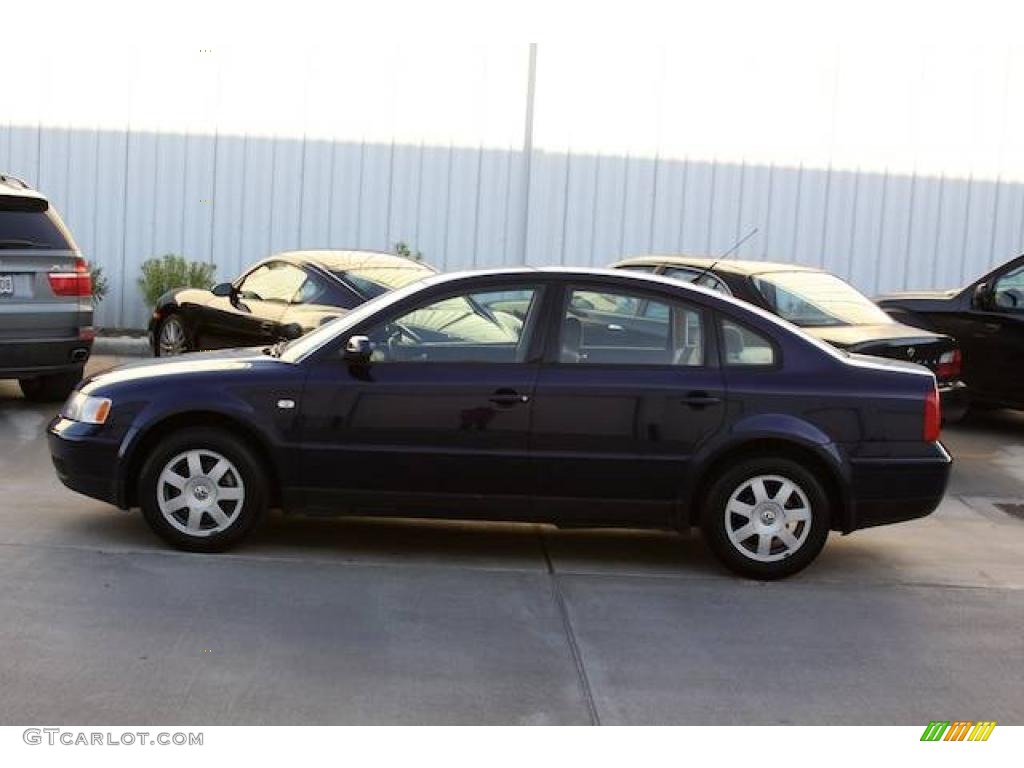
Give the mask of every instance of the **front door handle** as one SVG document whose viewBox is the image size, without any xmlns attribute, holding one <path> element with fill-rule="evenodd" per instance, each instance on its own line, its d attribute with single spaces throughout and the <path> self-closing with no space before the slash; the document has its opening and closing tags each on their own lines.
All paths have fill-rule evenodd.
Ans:
<svg viewBox="0 0 1024 768">
<path fill-rule="evenodd" d="M 523 403 L 528 403 L 530 398 L 529 395 L 523 395 L 512 389 L 499 389 L 493 393 L 489 399 L 491 403 L 501 406 L 511 406 Z"/>
<path fill-rule="evenodd" d="M 706 407 L 721 403 L 721 398 L 710 394 L 705 391 L 694 391 L 689 393 L 681 400 L 684 404 L 694 409 L 702 409 Z"/>
</svg>

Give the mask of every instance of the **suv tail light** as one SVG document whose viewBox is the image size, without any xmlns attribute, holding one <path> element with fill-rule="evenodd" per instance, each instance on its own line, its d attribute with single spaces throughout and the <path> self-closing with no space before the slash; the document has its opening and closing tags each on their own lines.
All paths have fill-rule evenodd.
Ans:
<svg viewBox="0 0 1024 768">
<path fill-rule="evenodd" d="M 935 371 L 937 378 L 944 380 L 953 379 L 960 376 L 962 365 L 962 356 L 959 347 L 942 354 L 939 358 Z"/>
<path fill-rule="evenodd" d="M 75 260 L 74 272 L 52 272 L 48 274 L 49 283 L 54 294 L 58 296 L 73 297 L 87 297 L 92 295 L 92 284 L 87 262 L 80 257 Z"/>
<path fill-rule="evenodd" d="M 933 384 L 931 391 L 926 396 L 924 410 L 923 441 L 927 442 L 934 442 L 939 439 L 941 428 L 941 405 L 937 385 Z"/>
</svg>

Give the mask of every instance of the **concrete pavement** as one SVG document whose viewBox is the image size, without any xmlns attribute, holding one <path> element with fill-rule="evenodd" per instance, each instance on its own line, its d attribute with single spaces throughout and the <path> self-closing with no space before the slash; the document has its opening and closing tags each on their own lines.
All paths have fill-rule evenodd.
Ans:
<svg viewBox="0 0 1024 768">
<path fill-rule="evenodd" d="M 821 558 L 807 571 L 782 583 L 762 584 L 727 576 L 708 556 L 699 537 L 628 531 L 560 531 L 544 526 L 450 523 L 376 519 L 320 520 L 271 516 L 246 546 L 219 556 L 193 555 L 166 549 L 137 517 L 66 491 L 54 477 L 41 433 L 53 409 L 26 404 L 13 382 L 0 384 L 0 723 L 228 724 L 233 723 L 839 723 L 920 724 L 931 719 L 989 719 L 1024 724 L 1024 636 L 1024 522 L 999 510 L 996 500 L 1024 500 L 1024 416 L 999 412 L 947 429 L 944 438 L 957 460 L 949 497 L 936 514 L 923 520 L 831 538 Z"/>
</svg>

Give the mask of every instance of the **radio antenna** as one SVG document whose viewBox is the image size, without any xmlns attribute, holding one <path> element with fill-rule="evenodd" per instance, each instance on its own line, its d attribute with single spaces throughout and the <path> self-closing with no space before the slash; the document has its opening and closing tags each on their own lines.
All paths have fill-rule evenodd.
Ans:
<svg viewBox="0 0 1024 768">
<path fill-rule="evenodd" d="M 717 264 L 729 257 L 758 232 L 759 228 L 755 226 L 744 236 L 739 240 L 729 249 L 717 257 L 713 262 L 697 275 L 698 276 L 689 282 L 696 284 L 707 274 L 712 271 Z"/>
</svg>

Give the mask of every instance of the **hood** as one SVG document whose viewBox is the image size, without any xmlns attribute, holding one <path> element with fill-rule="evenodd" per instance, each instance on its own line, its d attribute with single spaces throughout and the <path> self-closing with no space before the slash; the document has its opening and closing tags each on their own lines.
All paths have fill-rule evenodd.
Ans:
<svg viewBox="0 0 1024 768">
<path fill-rule="evenodd" d="M 128 383 L 141 380 L 149 380 L 191 376 L 206 373 L 222 374 L 231 371 L 239 371 L 290 364 L 261 352 L 264 346 L 189 354 L 168 358 L 155 358 L 126 364 L 95 374 L 84 381 L 78 388 L 87 394 L 105 386 Z"/>
<path fill-rule="evenodd" d="M 894 322 L 866 325 L 857 325 L 805 327 L 802 330 L 834 346 L 846 349 L 862 345 L 879 343 L 900 346 L 910 344 L 927 344 L 949 339 L 948 337 L 915 327 Z"/>
</svg>

